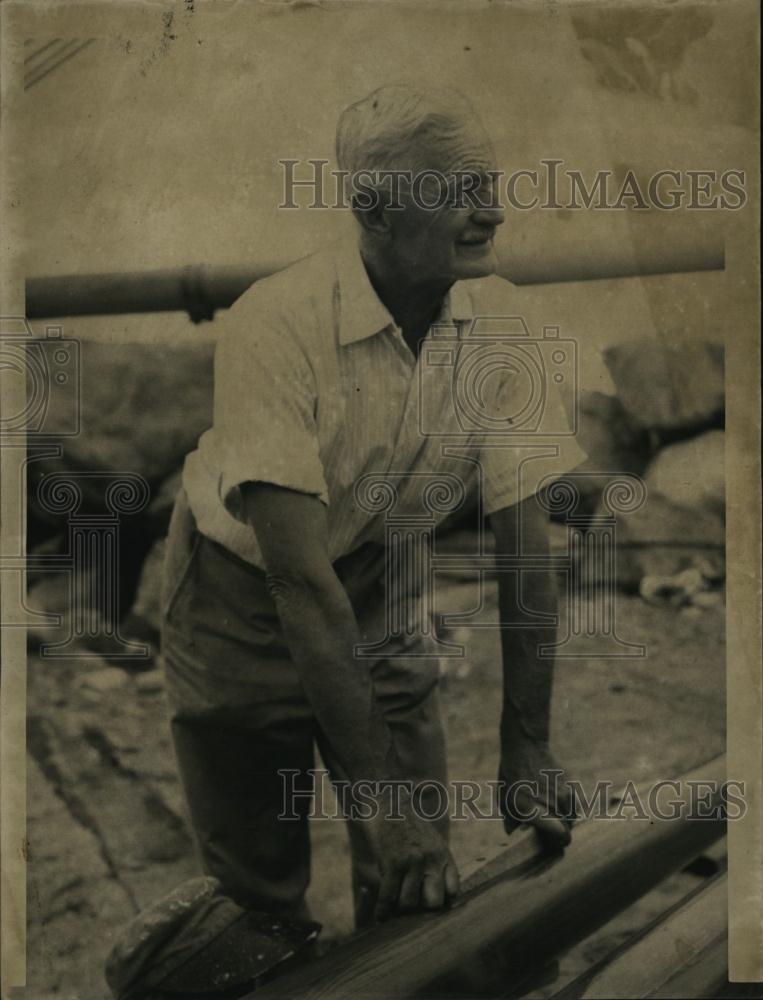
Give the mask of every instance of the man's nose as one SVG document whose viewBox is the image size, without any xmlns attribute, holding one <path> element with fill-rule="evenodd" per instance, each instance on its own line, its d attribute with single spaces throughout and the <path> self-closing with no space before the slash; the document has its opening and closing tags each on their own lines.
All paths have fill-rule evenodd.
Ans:
<svg viewBox="0 0 763 1000">
<path fill-rule="evenodd" d="M 502 225 L 505 220 L 505 211 L 499 206 L 478 206 L 473 213 L 472 218 L 473 222 L 478 225 L 496 227 Z"/>
</svg>

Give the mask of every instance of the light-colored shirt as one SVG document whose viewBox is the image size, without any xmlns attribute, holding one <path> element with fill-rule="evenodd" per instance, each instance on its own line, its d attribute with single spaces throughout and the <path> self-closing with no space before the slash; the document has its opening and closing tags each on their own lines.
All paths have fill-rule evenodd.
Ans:
<svg viewBox="0 0 763 1000">
<path fill-rule="evenodd" d="M 368 541 L 384 542 L 387 518 L 402 526 L 425 518 L 436 525 L 461 505 L 477 499 L 486 515 L 532 495 L 543 481 L 569 471 L 586 458 L 576 442 L 557 385 L 567 380 L 573 393 L 576 364 L 570 342 L 530 336 L 512 304 L 512 284 L 497 276 L 454 283 L 422 345 L 418 361 L 371 285 L 356 243 L 343 239 L 251 287 L 224 316 L 215 356 L 214 422 L 185 461 L 183 483 L 200 532 L 247 561 L 264 567 L 254 532 L 244 519 L 240 485 L 249 481 L 263 481 L 319 497 L 327 507 L 329 553 L 333 562 Z"/>
</svg>

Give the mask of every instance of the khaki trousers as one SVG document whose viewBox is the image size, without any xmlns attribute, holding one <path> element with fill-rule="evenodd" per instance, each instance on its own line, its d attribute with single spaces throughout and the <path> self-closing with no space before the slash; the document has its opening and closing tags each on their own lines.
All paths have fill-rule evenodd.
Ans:
<svg viewBox="0 0 763 1000">
<path fill-rule="evenodd" d="M 282 634 L 278 615 L 266 587 L 264 573 L 200 534 L 182 489 L 172 515 L 165 563 L 162 650 L 175 754 L 195 836 L 205 872 L 219 879 L 226 893 L 241 904 L 287 916 L 304 914 L 304 895 L 310 880 L 309 794 L 290 802 L 286 811 L 299 818 L 283 819 L 286 781 L 279 771 L 291 771 L 288 786 L 309 793 L 316 745 L 335 783 L 348 780 L 311 710 Z M 358 669 L 370 671 L 378 700 L 390 727 L 406 778 L 417 784 L 424 781 L 446 782 L 445 746 L 439 708 L 437 657 L 409 647 L 382 659 L 357 659 Z M 384 636 L 384 549 L 370 543 L 334 565 L 355 609 L 363 641 L 372 642 Z M 371 921 L 378 887 L 377 867 L 368 846 L 361 819 L 349 820 L 356 922 L 361 926 Z M 430 816 L 438 812 L 438 794 L 428 801 L 426 792 L 421 802 Z M 447 836 L 447 815 L 433 820 L 442 834 Z"/>
</svg>

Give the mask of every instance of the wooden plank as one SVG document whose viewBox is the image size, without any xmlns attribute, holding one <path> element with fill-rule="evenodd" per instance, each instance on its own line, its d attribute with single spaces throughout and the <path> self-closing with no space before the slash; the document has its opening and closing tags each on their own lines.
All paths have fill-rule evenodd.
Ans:
<svg viewBox="0 0 763 1000">
<path fill-rule="evenodd" d="M 553 996 L 552 1000 L 603 1000 L 610 997 L 628 996 L 633 998 L 662 997 L 701 997 L 716 996 L 718 989 L 726 983 L 727 898 L 728 882 L 726 873 L 722 873 L 700 886 L 656 921 L 633 941 L 627 943 Z"/>
<path fill-rule="evenodd" d="M 308 1000 L 331 998 L 412 997 L 426 992 L 427 988 L 482 950 L 498 942 L 517 975 L 579 941 L 670 874 L 686 864 L 722 835 L 726 824 L 721 818 L 690 820 L 684 816 L 675 820 L 644 819 L 592 820 L 579 825 L 564 856 L 546 857 L 536 854 L 529 862 L 525 856 L 518 864 L 510 848 L 504 859 L 509 867 L 458 900 L 449 911 L 400 917 L 370 930 L 315 961 L 259 989 L 250 999 L 299 997 Z M 689 807 L 687 780 L 715 782 L 714 805 L 720 805 L 720 786 L 724 779 L 725 761 L 722 756 L 682 778 L 684 795 L 675 797 Z M 524 855 L 526 843 L 518 844 L 517 855 Z"/>
<path fill-rule="evenodd" d="M 697 998 L 717 998 L 722 996 L 729 985 L 728 980 L 728 934 L 727 930 L 702 950 L 691 963 L 681 964 L 674 974 L 648 996 L 654 1000 L 697 1000 Z"/>
</svg>

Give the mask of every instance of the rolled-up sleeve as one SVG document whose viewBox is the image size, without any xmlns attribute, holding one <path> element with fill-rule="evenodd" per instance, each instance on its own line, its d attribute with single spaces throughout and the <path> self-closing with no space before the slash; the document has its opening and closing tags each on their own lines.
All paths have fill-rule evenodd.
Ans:
<svg viewBox="0 0 763 1000">
<path fill-rule="evenodd" d="M 226 509 L 239 520 L 244 520 L 240 485 L 249 481 L 266 482 L 316 496 L 328 505 L 328 492 L 320 457 L 316 421 L 317 389 L 309 361 L 293 332 L 285 324 L 280 328 L 267 321 L 259 322 L 249 319 L 243 329 L 239 320 L 224 332 L 216 348 L 214 394 L 214 437 L 219 453 L 215 460 L 219 471 L 218 494 Z"/>
</svg>

